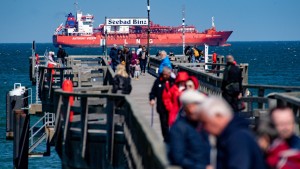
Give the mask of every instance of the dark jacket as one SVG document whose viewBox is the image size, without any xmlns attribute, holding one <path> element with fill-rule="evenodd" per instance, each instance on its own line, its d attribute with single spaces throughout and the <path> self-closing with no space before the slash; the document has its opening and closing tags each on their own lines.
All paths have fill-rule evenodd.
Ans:
<svg viewBox="0 0 300 169">
<path fill-rule="evenodd" d="M 149 94 L 149 100 L 154 100 L 156 97 L 156 105 L 157 105 L 156 109 L 158 113 L 167 113 L 167 112 L 162 99 L 163 90 L 164 90 L 166 85 L 166 81 L 160 76 L 155 80 L 150 93 Z M 170 80 L 169 78 L 168 83 L 172 86 L 174 82 L 174 79 L 170 77 Z"/>
<path fill-rule="evenodd" d="M 289 146 L 294 149 L 300 150 L 300 138 L 298 136 L 294 135 L 293 135 L 287 140 L 286 140 Z"/>
<path fill-rule="evenodd" d="M 114 78 L 113 82 L 113 86 L 112 93 L 117 93 L 118 91 L 122 93 L 123 94 L 130 94 L 132 89 L 130 76 L 126 78 L 120 75 L 116 75 Z"/>
<path fill-rule="evenodd" d="M 255 138 L 248 128 L 248 123 L 243 119 L 238 117 L 234 117 L 221 134 L 221 135 L 217 137 L 217 169 L 265 169 L 266 165 L 264 161 L 262 153 L 256 142 Z"/>
<path fill-rule="evenodd" d="M 57 57 L 60 58 L 64 59 L 67 55 L 64 49 L 63 48 L 59 48 L 59 49 L 57 53 Z"/>
<path fill-rule="evenodd" d="M 118 58 L 118 50 L 114 47 L 112 48 L 111 48 L 109 56 L 110 56 L 112 63 L 112 64 L 117 65 L 121 62 L 120 61 Z"/>
<path fill-rule="evenodd" d="M 226 67 L 225 67 L 223 79 L 221 89 L 226 92 L 226 86 L 230 84 L 231 83 L 239 83 L 239 89 L 241 93 L 242 91 L 242 76 L 241 71 L 239 67 L 232 63 L 227 63 Z"/>
<path fill-rule="evenodd" d="M 208 164 L 209 166 L 210 160 L 210 148 L 208 140 L 208 136 L 206 132 L 202 130 L 197 129 L 198 124 L 197 122 L 193 122 L 187 119 L 184 115 L 180 115 L 179 117 L 171 128 L 170 132 L 169 145 L 170 150 L 169 153 L 169 157 L 172 164 L 181 166 L 184 169 L 205 169 Z"/>
</svg>

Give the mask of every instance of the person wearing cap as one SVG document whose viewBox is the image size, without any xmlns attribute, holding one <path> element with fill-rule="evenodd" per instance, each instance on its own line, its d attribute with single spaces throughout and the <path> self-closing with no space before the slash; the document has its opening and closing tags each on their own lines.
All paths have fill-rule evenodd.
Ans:
<svg viewBox="0 0 300 169">
<path fill-rule="evenodd" d="M 215 97 L 211 96 L 206 99 L 199 107 L 198 115 L 198 119 L 202 124 L 204 128 L 209 134 L 213 135 L 217 138 L 217 142 L 216 146 L 217 150 L 217 160 L 216 169 L 265 169 L 266 165 L 264 161 L 262 152 L 257 144 L 256 139 L 252 132 L 250 131 L 248 122 L 244 119 L 240 117 L 234 115 L 233 111 L 228 103 L 223 99 L 219 97 Z"/>
<path fill-rule="evenodd" d="M 175 80 L 175 84 L 172 86 L 171 86 L 167 84 L 163 92 L 163 96 L 162 94 L 164 104 L 166 109 L 168 112 L 169 117 L 168 122 L 170 128 L 172 125 L 175 121 L 177 117 L 178 112 L 180 107 L 179 98 L 182 92 L 182 91 L 186 89 L 186 82 L 189 78 L 189 76 L 187 72 L 179 72 Z"/>
<path fill-rule="evenodd" d="M 114 44 L 110 51 L 109 55 L 111 59 L 111 66 L 113 70 L 114 71 L 115 71 L 118 64 L 120 64 L 120 59 L 119 61 L 118 54 L 117 46 L 118 45 Z"/>
<path fill-rule="evenodd" d="M 208 135 L 202 128 L 199 124 L 197 114 L 199 104 L 200 104 L 206 99 L 205 95 L 195 90 L 185 90 L 180 97 L 180 101 L 182 105 L 182 111 L 179 116 L 170 130 L 169 152 L 168 154 L 171 164 L 180 166 L 184 169 L 205 169 L 209 167 L 210 161 L 210 147 L 208 139 Z"/>
</svg>

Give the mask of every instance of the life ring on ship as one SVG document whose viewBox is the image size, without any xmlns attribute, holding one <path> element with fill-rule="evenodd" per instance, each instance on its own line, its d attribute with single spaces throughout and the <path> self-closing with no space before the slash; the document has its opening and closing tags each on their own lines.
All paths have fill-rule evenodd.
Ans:
<svg viewBox="0 0 300 169">
<path fill-rule="evenodd" d="M 67 79 L 65 81 L 64 79 L 62 86 L 62 90 L 68 92 L 73 92 L 73 84 L 71 80 Z M 74 98 L 73 96 L 69 96 L 69 102 L 70 106 L 73 106 L 74 104 Z M 71 122 L 73 121 L 74 113 L 71 109 L 69 119 L 70 123 Z"/>
</svg>

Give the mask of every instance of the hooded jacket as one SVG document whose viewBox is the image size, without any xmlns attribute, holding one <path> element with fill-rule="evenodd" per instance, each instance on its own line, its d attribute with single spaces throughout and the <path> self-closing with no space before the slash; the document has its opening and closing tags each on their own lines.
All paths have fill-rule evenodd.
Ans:
<svg viewBox="0 0 300 169">
<path fill-rule="evenodd" d="M 223 131 L 217 138 L 217 169 L 266 169 L 266 165 L 264 161 L 262 152 L 256 142 L 255 138 L 248 128 L 248 124 L 246 120 L 238 117 L 234 117 Z"/>
<path fill-rule="evenodd" d="M 172 164 L 181 166 L 184 169 L 205 169 L 208 164 L 209 166 L 210 160 L 210 146 L 208 140 L 208 134 L 203 130 L 198 128 L 198 123 L 190 120 L 186 117 L 184 115 L 180 115 L 179 117 L 171 128 L 170 133 L 170 138 L 169 149 L 170 147 L 169 156 L 170 160 Z"/>
<path fill-rule="evenodd" d="M 182 92 L 183 91 L 179 89 L 178 84 L 179 82 L 186 81 L 188 80 L 189 76 L 186 72 L 179 72 L 175 80 L 175 84 L 174 85 L 170 87 L 170 85 L 166 85 L 165 89 L 163 92 L 163 101 L 167 111 L 168 111 L 169 115 L 169 121 L 168 119 L 169 126 L 173 126 L 172 125 L 175 121 L 181 105 L 180 106 L 179 98 Z"/>
</svg>

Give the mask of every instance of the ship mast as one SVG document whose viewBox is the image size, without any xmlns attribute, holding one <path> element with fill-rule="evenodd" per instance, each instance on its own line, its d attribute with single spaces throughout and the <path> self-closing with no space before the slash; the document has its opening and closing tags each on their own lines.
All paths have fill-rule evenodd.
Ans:
<svg viewBox="0 0 300 169">
<path fill-rule="evenodd" d="M 182 41 L 183 45 L 182 43 L 183 47 L 183 55 L 185 55 L 185 51 L 184 53 L 185 49 L 185 7 L 183 4 L 182 11 Z"/>
<path fill-rule="evenodd" d="M 212 28 L 215 28 L 214 17 L 213 15 L 212 20 Z"/>
<path fill-rule="evenodd" d="M 150 41 L 149 43 L 150 39 L 150 0 L 147 0 L 147 7 L 148 19 L 148 23 L 147 38 L 147 47 L 148 55 L 150 55 L 150 43 L 149 45 Z"/>
</svg>

